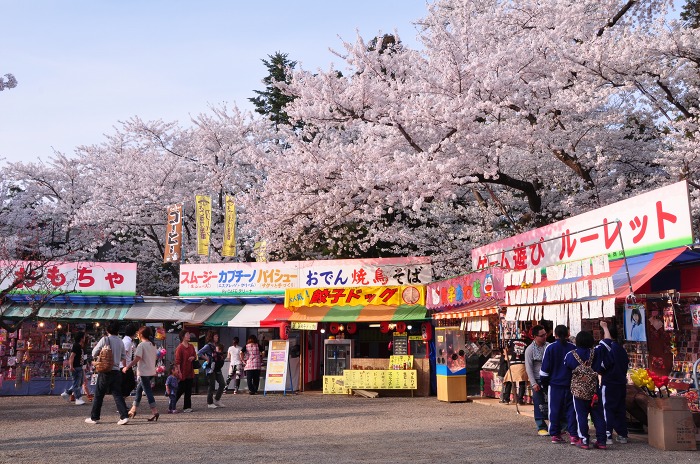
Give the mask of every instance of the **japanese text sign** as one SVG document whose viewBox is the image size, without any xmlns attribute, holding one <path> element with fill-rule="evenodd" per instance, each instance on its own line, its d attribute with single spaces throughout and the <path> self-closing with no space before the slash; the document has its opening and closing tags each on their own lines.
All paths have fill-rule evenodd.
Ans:
<svg viewBox="0 0 700 464">
<path fill-rule="evenodd" d="M 497 265 L 509 269 L 523 269 L 548 266 L 556 263 L 576 260 L 606 254 L 612 259 L 622 257 L 622 244 L 626 257 L 687 245 L 693 242 L 688 191 L 686 180 L 678 183 L 642 194 L 577 216 L 472 250 L 472 267 L 476 269 Z"/>
<path fill-rule="evenodd" d="M 15 294 L 55 293 L 68 294 L 93 295 L 133 296 L 136 292 L 136 279 L 137 263 L 114 263 L 80 262 L 67 263 L 51 262 L 44 264 L 37 262 L 11 261 L 0 261 L 0 275 L 5 277 L 0 284 L 0 291 L 9 287 L 17 278 L 24 281 L 11 292 Z M 28 269 L 34 270 L 33 275 L 41 276 L 37 280 L 25 275 Z"/>
<path fill-rule="evenodd" d="M 305 306 L 341 306 L 374 305 L 397 306 L 404 304 L 424 304 L 424 286 L 420 286 L 352 287 L 324 287 L 312 289 L 288 289 L 285 293 L 285 307 L 292 309 Z"/>
<path fill-rule="evenodd" d="M 504 270 L 499 268 L 493 268 L 476 272 L 441 281 L 431 283 L 427 287 L 426 308 L 439 310 L 451 307 L 460 306 L 486 298 L 503 297 L 504 293 L 504 287 L 503 282 Z"/>
<path fill-rule="evenodd" d="M 166 237 L 164 251 L 164 263 L 176 263 L 180 262 L 181 256 L 182 241 L 183 209 L 183 204 L 175 204 L 167 206 Z"/>
<path fill-rule="evenodd" d="M 211 197 L 207 195 L 196 195 L 196 200 L 195 205 L 196 209 L 195 213 L 196 219 L 197 241 L 197 254 L 205 256 L 209 254 L 211 227 L 211 220 L 212 208 Z"/>
<path fill-rule="evenodd" d="M 418 287 L 432 280 L 432 266 L 428 258 L 422 257 L 401 258 L 341 260 L 235 263 L 185 264 L 180 267 L 180 296 L 214 296 L 225 297 L 229 296 L 284 295 L 286 289 L 296 289 L 330 287 L 398 286 L 407 285 Z M 377 278 L 381 283 L 375 282 Z"/>
<path fill-rule="evenodd" d="M 225 214 L 224 235 L 222 247 L 222 256 L 227 257 L 232 257 L 236 256 L 236 240 L 235 236 L 236 218 L 236 212 L 234 198 L 226 194 L 225 201 Z"/>
</svg>

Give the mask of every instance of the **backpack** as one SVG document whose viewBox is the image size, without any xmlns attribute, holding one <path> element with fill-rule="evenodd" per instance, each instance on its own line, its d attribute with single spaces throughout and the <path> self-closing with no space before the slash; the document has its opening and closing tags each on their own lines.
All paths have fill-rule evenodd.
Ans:
<svg viewBox="0 0 700 464">
<path fill-rule="evenodd" d="M 584 363 L 575 351 L 570 352 L 579 364 L 572 372 L 571 387 L 571 392 L 574 397 L 585 400 L 591 400 L 597 392 L 598 384 L 598 374 L 590 367 L 594 356 L 594 350 L 591 349 L 590 358 L 586 361 Z"/>
<path fill-rule="evenodd" d="M 114 364 L 113 352 L 109 343 L 109 337 L 105 337 L 107 343 L 104 345 L 94 361 L 94 368 L 95 372 L 100 373 L 106 373 L 111 372 Z"/>
</svg>

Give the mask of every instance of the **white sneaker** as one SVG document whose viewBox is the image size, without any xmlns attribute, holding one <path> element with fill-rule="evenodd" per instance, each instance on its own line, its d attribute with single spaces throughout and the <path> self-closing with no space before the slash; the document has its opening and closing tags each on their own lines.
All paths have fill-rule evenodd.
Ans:
<svg viewBox="0 0 700 464">
<path fill-rule="evenodd" d="M 215 409 L 219 407 L 220 406 L 216 406 L 218 405 L 211 403 L 213 404 L 208 404 L 207 408 Z"/>
<path fill-rule="evenodd" d="M 84 422 L 90 424 L 97 424 L 99 421 L 92 420 L 91 418 L 86 418 Z"/>
<path fill-rule="evenodd" d="M 183 409 L 182 413 L 192 413 L 193 411 L 193 409 L 191 408 L 186 408 L 188 409 Z"/>
<path fill-rule="evenodd" d="M 116 423 L 119 425 L 125 425 L 129 422 L 129 418 L 127 417 L 127 418 L 121 419 Z"/>
<path fill-rule="evenodd" d="M 629 438 L 625 437 L 618 436 L 617 438 L 617 442 L 622 444 L 626 444 L 628 443 L 628 439 Z"/>
<path fill-rule="evenodd" d="M 220 408 L 222 408 L 226 406 L 219 400 L 214 400 L 214 402 L 213 404 Z"/>
<path fill-rule="evenodd" d="M 70 402 L 70 394 L 64 391 L 60 396 L 65 400 L 69 402 Z"/>
<path fill-rule="evenodd" d="M 606 440 L 606 445 L 613 445 L 613 441 L 612 437 L 608 437 Z"/>
<path fill-rule="evenodd" d="M 84 405 L 86 403 L 85 400 L 82 399 L 82 397 L 75 400 L 75 405 Z"/>
</svg>

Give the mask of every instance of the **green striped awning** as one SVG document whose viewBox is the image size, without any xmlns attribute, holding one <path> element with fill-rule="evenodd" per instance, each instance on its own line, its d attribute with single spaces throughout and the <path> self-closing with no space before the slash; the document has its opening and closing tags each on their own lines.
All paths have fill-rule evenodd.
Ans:
<svg viewBox="0 0 700 464">
<path fill-rule="evenodd" d="M 306 306 L 300 307 L 293 311 L 289 319 L 290 321 L 305 322 L 379 322 L 384 321 L 389 322 L 426 320 L 426 308 L 422 305 L 406 305 L 394 306 L 372 305 L 362 305 L 358 306 L 322 306 L 316 307 Z"/>
<path fill-rule="evenodd" d="M 228 326 L 228 322 L 238 315 L 244 307 L 244 305 L 223 305 L 202 324 L 205 326 L 219 327 L 222 326 Z"/>
<path fill-rule="evenodd" d="M 37 316 L 38 318 L 53 319 L 69 319 L 92 320 L 123 320 L 131 305 L 91 304 L 93 305 L 47 305 L 39 309 Z M 13 304 L 7 310 L 3 312 L 2 317 L 13 318 L 20 318 L 29 316 L 31 313 L 31 308 L 27 305 Z"/>
</svg>

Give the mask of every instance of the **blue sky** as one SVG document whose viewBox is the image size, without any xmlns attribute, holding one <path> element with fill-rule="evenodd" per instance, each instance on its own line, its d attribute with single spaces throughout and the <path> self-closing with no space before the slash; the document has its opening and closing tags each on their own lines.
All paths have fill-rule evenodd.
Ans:
<svg viewBox="0 0 700 464">
<path fill-rule="evenodd" d="M 417 48 L 415 21 L 427 14 L 426 0 L 326 0 L 268 1 L 92 0 L 0 0 L 0 25 L 3 41 L 0 51 L 0 76 L 11 72 L 19 82 L 16 88 L 0 92 L 0 162 L 47 160 L 55 150 L 71 155 L 76 146 L 100 143 L 119 121 L 135 116 L 148 120 L 161 119 L 189 125 L 189 118 L 221 102 L 252 110 L 247 98 L 254 96 L 253 90 L 262 90 L 261 79 L 267 74 L 261 59 L 277 51 L 285 52 L 307 70 L 324 69 L 338 59 L 328 49 L 342 50 L 341 39 L 354 42 L 357 30 L 366 40 L 382 32 L 397 31 L 406 45 Z"/>
</svg>

